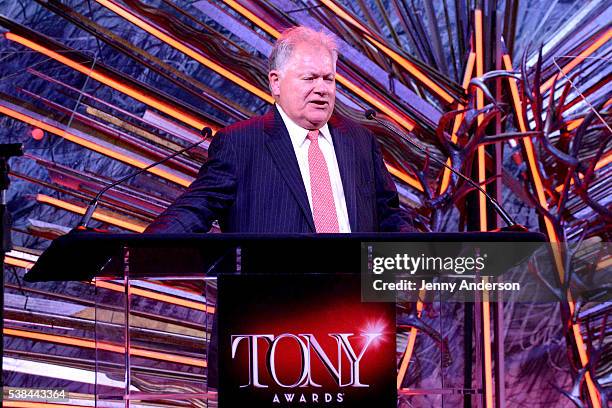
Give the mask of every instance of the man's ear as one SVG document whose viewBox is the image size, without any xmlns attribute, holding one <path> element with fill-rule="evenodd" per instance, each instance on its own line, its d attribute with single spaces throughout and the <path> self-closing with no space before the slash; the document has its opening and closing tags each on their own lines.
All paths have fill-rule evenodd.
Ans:
<svg viewBox="0 0 612 408">
<path fill-rule="evenodd" d="M 272 95 L 272 96 L 276 97 L 281 94 L 280 93 L 280 72 L 277 70 L 273 70 L 268 73 L 269 84 Z"/>
</svg>

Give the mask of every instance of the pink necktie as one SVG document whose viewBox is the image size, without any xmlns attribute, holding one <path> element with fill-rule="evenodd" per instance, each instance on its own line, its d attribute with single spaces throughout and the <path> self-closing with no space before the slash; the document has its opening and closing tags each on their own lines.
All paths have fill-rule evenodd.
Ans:
<svg viewBox="0 0 612 408">
<path fill-rule="evenodd" d="M 307 136 L 310 141 L 308 152 L 308 156 L 312 202 L 314 223 L 317 233 L 339 233 L 339 228 L 338 221 L 328 168 L 322 152 L 318 144 L 319 130 L 313 130 L 308 132 Z"/>
</svg>

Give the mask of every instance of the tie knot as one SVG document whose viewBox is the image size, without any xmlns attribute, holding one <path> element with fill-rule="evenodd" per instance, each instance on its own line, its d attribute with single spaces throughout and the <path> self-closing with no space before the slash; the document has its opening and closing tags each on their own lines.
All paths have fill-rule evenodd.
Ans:
<svg viewBox="0 0 612 408">
<path fill-rule="evenodd" d="M 319 131 L 318 129 L 316 130 L 312 130 L 308 132 L 307 137 L 311 142 L 313 141 L 317 141 L 317 140 L 319 136 Z"/>
</svg>

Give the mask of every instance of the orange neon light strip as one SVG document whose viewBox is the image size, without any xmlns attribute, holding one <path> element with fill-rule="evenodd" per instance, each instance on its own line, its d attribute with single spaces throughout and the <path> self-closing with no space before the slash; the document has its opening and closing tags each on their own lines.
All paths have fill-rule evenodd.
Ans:
<svg viewBox="0 0 612 408">
<path fill-rule="evenodd" d="M 584 120 L 585 119 L 577 119 L 569 122 L 568 121 L 567 130 L 570 131 L 571 131 L 577 128 L 581 125 Z"/>
<path fill-rule="evenodd" d="M 93 218 L 99 221 L 114 225 L 135 232 L 142 232 L 145 230 L 146 226 L 131 223 L 109 215 L 104 214 L 96 210 L 93 215 Z M 73 204 L 42 194 L 37 194 L 36 199 L 38 202 L 51 205 L 78 214 L 83 215 L 86 211 L 86 207 Z"/>
<path fill-rule="evenodd" d="M 515 111 L 515 115 L 517 119 L 520 131 L 525 133 L 527 130 L 527 126 L 524 120 L 523 112 L 522 107 L 520 100 L 518 87 L 515 79 L 513 82 L 512 78 L 508 78 Z M 505 69 L 508 71 L 512 71 L 512 65 L 509 54 L 504 54 L 502 58 L 504 63 Z"/>
<path fill-rule="evenodd" d="M 420 191 L 424 191 L 423 187 L 419 181 L 419 180 L 411 176 L 388 164 L 386 164 L 387 170 L 388 168 L 389 173 L 405 182 L 411 186 L 419 190 Z"/>
<path fill-rule="evenodd" d="M 131 286 L 130 291 L 131 294 L 168 303 L 206 312 L 211 314 L 215 312 L 215 307 L 198 302 L 180 298 L 175 296 L 160 293 Z M 119 292 L 124 292 L 125 290 L 124 286 L 106 281 L 96 280 L 95 282 L 95 286 Z"/>
<path fill-rule="evenodd" d="M 98 3 L 124 18 L 133 24 L 173 47 L 233 82 L 269 103 L 273 103 L 274 99 L 266 92 L 254 86 L 222 66 L 207 58 L 198 52 L 181 42 L 176 40 L 130 12 L 124 8 L 108 0 L 96 0 Z M 201 126 L 200 129 L 205 126 Z"/>
<path fill-rule="evenodd" d="M 597 163 L 595 166 L 595 170 L 598 170 L 603 167 L 607 165 L 611 162 L 612 162 L 612 152 L 608 152 L 604 157 L 604 158 L 597 162 Z"/>
<path fill-rule="evenodd" d="M 379 49 L 401 66 L 412 75 L 426 86 L 432 91 L 443 99 L 448 103 L 454 102 L 455 100 L 451 95 L 424 74 L 418 67 L 402 56 L 378 41 L 371 36 L 367 35 L 365 37 Z"/>
<path fill-rule="evenodd" d="M 262 29 L 270 35 L 276 38 L 280 37 L 281 33 L 277 30 L 268 24 L 256 15 L 241 5 L 237 2 L 233 0 L 224 0 L 225 3 L 239 13 Z"/>
<path fill-rule="evenodd" d="M 483 326 L 482 330 L 483 334 L 483 354 L 485 377 L 486 382 L 485 387 L 486 394 L 485 397 L 486 406 L 493 408 L 493 377 L 491 339 L 491 321 L 490 308 L 489 293 L 487 290 L 483 290 L 482 295 L 483 295 L 481 307 L 482 305 Z M 488 282 L 488 277 L 483 277 L 483 281 Z"/>
<path fill-rule="evenodd" d="M 492 354 L 490 336 L 490 305 L 488 299 L 488 293 L 485 289 L 483 292 L 482 311 L 483 325 L 482 329 L 483 333 L 483 337 L 484 389 L 484 406 L 487 408 L 493 408 L 493 385 Z M 476 57 L 476 76 L 480 77 L 484 75 L 483 24 L 482 19 L 482 10 L 476 8 L 475 13 L 475 35 Z M 486 196 L 479 191 L 480 231 L 488 231 L 487 208 L 487 203 Z M 483 184 L 486 180 L 485 151 L 485 147 L 482 145 L 478 147 L 478 178 L 479 184 L 486 188 Z M 476 106 L 478 110 L 484 108 L 484 94 L 479 87 L 476 94 Z M 477 118 L 478 126 L 482 123 L 484 115 L 480 114 Z"/>
<path fill-rule="evenodd" d="M 466 69 L 464 73 L 464 79 L 463 77 L 462 87 L 467 91 L 472 76 L 476 58 L 476 52 L 470 52 L 466 66 Z M 451 140 L 455 143 L 457 138 L 456 133 L 459 129 L 462 120 L 464 116 L 464 113 L 462 113 L 457 117 L 455 118 L 455 122 L 453 128 L 453 137 L 455 137 Z M 462 109 L 466 106 L 462 104 L 458 104 L 458 109 Z"/>
<path fill-rule="evenodd" d="M 358 29 L 364 33 L 371 34 L 370 30 L 352 17 L 341 7 L 337 5 L 331 0 L 320 0 L 323 4 L 329 8 L 336 16 L 341 18 Z"/>
<path fill-rule="evenodd" d="M 552 77 L 541 86 L 540 91 L 542 94 L 549 89 L 552 85 L 556 78 L 557 80 L 566 74 L 582 62 L 583 59 L 589 56 L 603 45 L 612 38 L 612 28 L 609 28 L 592 44 L 584 50 L 577 56 L 572 59 L 568 64 L 564 66 L 558 74 Z"/>
<path fill-rule="evenodd" d="M 522 140 L 526 152 L 529 165 L 539 203 L 544 209 L 548 210 L 549 206 L 544 193 L 544 189 L 540 174 L 536 164 L 535 151 L 533 144 L 530 137 L 526 136 Z M 509 82 L 516 116 L 518 121 L 521 132 L 527 132 L 527 127 L 523 119 L 523 114 L 519 96 L 517 84 L 515 79 L 509 78 Z M 580 325 L 577 323 L 572 325 L 572 331 L 581 363 L 585 367 L 588 363 L 588 357 L 582 336 L 580 330 Z M 601 408 L 601 405 L 598 392 L 588 370 L 585 374 L 585 379 L 591 402 L 594 408 Z M 548 217 L 543 217 L 550 242 L 555 243 L 559 243 L 559 239 L 552 223 Z M 562 278 L 565 273 L 565 271 L 559 251 L 553 251 L 555 261 L 559 276 Z M 509 55 L 505 54 L 503 60 L 506 70 L 512 70 L 512 64 Z M 571 313 L 574 313 L 575 305 L 572 299 L 571 293 L 568 293 L 568 305 Z"/>
<path fill-rule="evenodd" d="M 31 269 L 34 265 L 34 263 L 20 259 L 11 257 L 9 256 L 5 256 L 4 259 L 4 264 L 9 265 L 27 269 Z"/>
<path fill-rule="evenodd" d="M 201 129 L 210 125 L 164 102 L 145 94 L 134 88 L 113 79 L 97 71 L 93 68 L 86 67 L 61 54 L 27 39 L 8 31 L 5 35 L 7 39 L 14 41 L 43 54 L 76 70 L 98 81 L 139 101 L 157 109 L 197 129 Z"/>
<path fill-rule="evenodd" d="M 5 335 L 62 344 L 91 349 L 98 349 L 123 354 L 125 353 L 125 348 L 121 345 L 105 342 L 97 342 L 93 340 L 72 337 L 68 336 L 48 334 L 16 329 L 4 328 L 3 333 Z M 203 360 L 171 354 L 132 347 L 130 350 L 130 355 L 147 358 L 184 364 L 201 367 L 206 367 L 207 363 Z"/>
<path fill-rule="evenodd" d="M 485 162 L 486 158 L 484 146 L 480 145 L 477 152 L 478 154 L 478 180 L 483 189 L 487 187 L 483 185 L 486 179 L 486 171 Z M 480 231 L 488 231 L 487 220 L 487 209 L 486 205 L 487 203 L 486 196 L 481 192 L 479 192 L 480 225 Z"/>
<path fill-rule="evenodd" d="M 467 90 L 470 80 L 472 76 L 475 59 L 475 52 L 470 52 L 467 63 L 462 84 L 462 87 Z M 464 117 L 464 113 L 461 113 L 455 117 L 451 136 L 451 140 L 453 143 L 457 141 L 457 132 Z M 448 187 L 450 182 L 451 171 L 444 167 L 440 188 L 440 192 L 444 193 Z M 466 107 L 462 104 L 457 104 L 457 111 L 465 108 Z M 447 158 L 447 164 L 451 166 L 451 160 Z"/>
<path fill-rule="evenodd" d="M 363 99 L 370 103 L 397 122 L 402 126 L 411 132 L 415 127 L 415 122 L 408 118 L 398 113 L 393 109 L 366 92 L 361 88 L 350 81 L 341 74 L 337 73 L 336 78 L 337 81 Z"/>
<path fill-rule="evenodd" d="M 417 334 L 418 334 L 418 329 L 414 327 L 411 327 L 408 340 L 406 349 L 401 361 L 399 370 L 398 371 L 396 388 L 399 390 L 406 374 L 411 357 L 413 353 L 414 348 Z M 424 296 L 424 290 L 419 292 L 419 298 L 416 304 L 417 315 L 420 319 L 422 312 L 424 305 L 421 300 Z"/>
<path fill-rule="evenodd" d="M 56 127 L 4 106 L 0 105 L 0 113 L 4 114 L 36 127 L 40 128 L 86 148 L 92 150 L 120 161 L 139 168 L 143 168 L 150 164 L 150 163 L 135 159 L 127 155 L 116 152 L 110 149 L 87 140 L 60 128 Z M 185 187 L 189 186 L 193 180 L 178 176 L 158 167 L 154 167 L 146 171 Z"/>
<path fill-rule="evenodd" d="M 483 31 L 482 12 L 480 9 L 475 9 L 475 34 L 476 56 L 476 76 L 480 77 L 484 75 L 484 60 L 483 39 L 482 35 Z M 478 147 L 478 181 L 481 186 L 486 181 L 485 153 L 485 149 L 482 145 Z M 480 226 L 480 231 L 487 231 L 487 202 L 486 197 L 483 193 L 479 192 Z M 476 108 L 479 110 L 484 107 L 484 95 L 481 89 L 479 87 L 476 92 Z M 477 120 L 479 126 L 483 120 L 483 115 L 479 113 Z"/>
<path fill-rule="evenodd" d="M 526 151 L 531 173 L 533 177 L 536 192 L 539 204 L 548 210 L 548 204 L 544 192 L 543 183 L 540 176 L 539 170 L 536 163 L 535 154 L 533 144 L 529 137 L 524 137 L 522 140 Z M 514 108 L 520 131 L 525 133 L 528 129 L 525 122 L 516 81 L 509 77 L 509 82 Z M 556 237 L 556 233 L 552 223 L 546 216 L 544 219 L 547 231 L 548 237 Z M 503 61 L 507 71 L 512 71 L 512 64 L 509 55 L 503 54 Z"/>
</svg>

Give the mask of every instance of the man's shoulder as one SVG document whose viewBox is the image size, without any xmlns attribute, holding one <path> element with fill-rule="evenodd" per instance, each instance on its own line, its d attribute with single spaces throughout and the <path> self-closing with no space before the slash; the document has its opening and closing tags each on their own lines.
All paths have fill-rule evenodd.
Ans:
<svg viewBox="0 0 612 408">
<path fill-rule="evenodd" d="M 348 135 L 354 139 L 357 139 L 365 141 L 370 141 L 374 136 L 372 132 L 362 124 L 348 117 L 338 114 L 334 114 L 330 119 L 328 123 L 332 130 L 332 132 L 337 132 Z"/>
<path fill-rule="evenodd" d="M 251 117 L 251 118 L 235 122 L 227 126 L 220 130 L 220 133 L 226 136 L 228 136 L 234 139 L 238 139 L 244 137 L 248 137 L 250 138 L 257 134 L 259 134 L 263 132 L 265 122 L 268 118 L 269 114 L 260 115 Z"/>
</svg>

